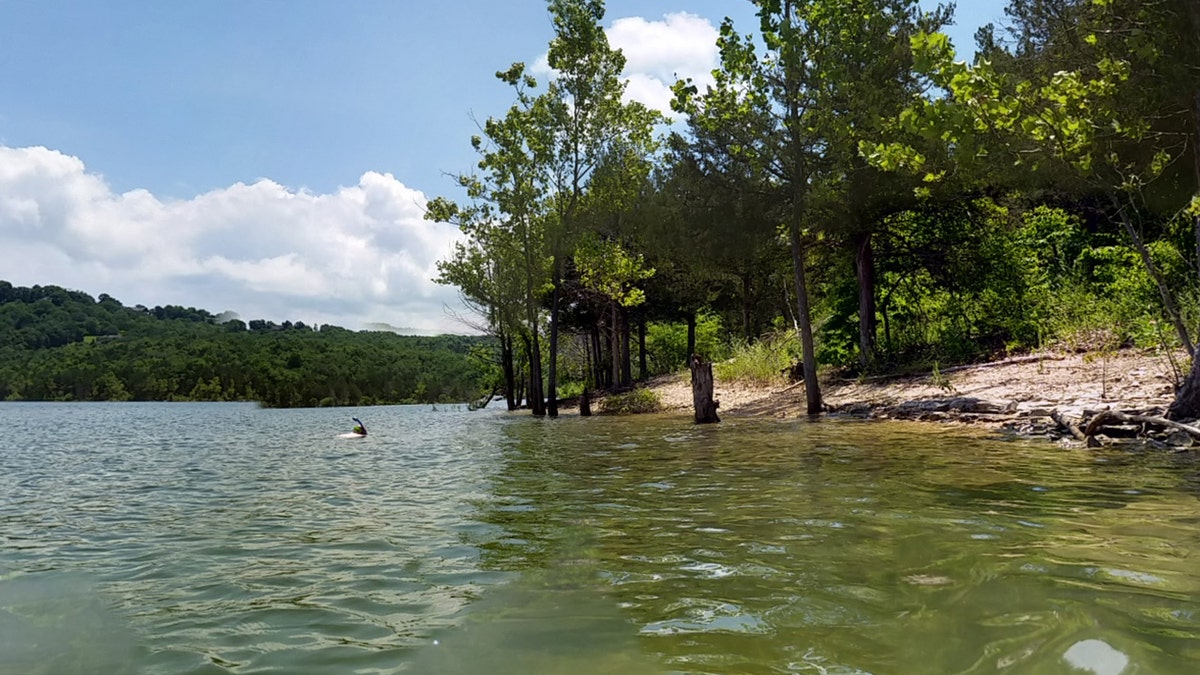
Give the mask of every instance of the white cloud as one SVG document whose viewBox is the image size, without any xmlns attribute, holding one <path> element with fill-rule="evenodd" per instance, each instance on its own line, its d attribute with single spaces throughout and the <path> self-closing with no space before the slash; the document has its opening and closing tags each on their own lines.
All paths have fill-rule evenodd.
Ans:
<svg viewBox="0 0 1200 675">
<path fill-rule="evenodd" d="M 719 64 L 719 54 L 716 43 L 720 32 L 708 19 L 685 12 L 665 14 L 661 20 L 648 20 L 642 17 L 625 17 L 614 20 L 606 32 L 611 46 L 621 50 L 626 58 L 625 76 L 628 81 L 626 97 L 669 114 L 672 95 L 670 89 L 676 80 L 691 78 L 702 90 L 713 81 L 711 73 Z M 550 74 L 547 58 L 544 52 L 533 63 L 530 71 L 544 76 Z"/>
<path fill-rule="evenodd" d="M 641 17 L 617 18 L 607 32 L 612 47 L 620 49 L 627 59 L 627 73 L 641 73 L 670 85 L 678 78 L 711 78 L 711 72 L 718 64 L 719 55 L 716 44 L 719 33 L 709 20 L 690 13 L 667 13 L 662 20 L 649 21 Z"/>
<path fill-rule="evenodd" d="M 250 185 L 240 183 L 183 200 L 161 200 L 143 189 L 115 194 L 100 175 L 89 173 L 81 159 L 41 147 L 0 148 L 0 277 L 17 285 L 53 284 L 94 294 L 107 293 L 128 304 L 196 306 L 217 313 L 230 309 L 247 319 L 333 323 L 354 329 L 375 321 L 426 331 L 464 332 L 469 330 L 446 315 L 445 306 L 462 311 L 455 289 L 433 284 L 437 260 L 447 255 L 459 233 L 454 227 L 423 220 L 424 196 L 387 174 L 365 172 L 356 184 L 325 195 L 290 189 L 264 178 Z"/>
</svg>

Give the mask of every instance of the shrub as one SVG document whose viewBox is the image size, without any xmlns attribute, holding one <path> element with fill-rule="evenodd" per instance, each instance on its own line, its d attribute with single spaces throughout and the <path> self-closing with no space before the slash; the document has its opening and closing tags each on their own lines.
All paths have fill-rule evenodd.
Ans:
<svg viewBox="0 0 1200 675">
<path fill-rule="evenodd" d="M 690 355 L 687 354 L 687 331 L 686 324 L 677 322 L 671 323 L 652 322 L 647 325 L 647 351 L 651 374 L 660 374 L 674 372 L 686 367 Z M 723 327 L 719 317 L 709 313 L 702 313 L 697 317 L 696 336 L 696 351 L 706 358 L 714 361 L 726 358 L 729 350 L 721 338 Z"/>
<path fill-rule="evenodd" d="M 714 364 L 714 376 L 721 379 L 761 384 L 770 384 L 782 380 L 784 371 L 790 368 L 799 357 L 801 348 L 798 336 L 791 330 L 781 330 L 767 335 L 755 342 L 736 346 L 733 357 L 726 361 Z"/>
<path fill-rule="evenodd" d="M 661 399 L 657 393 L 648 389 L 639 388 L 628 392 L 608 395 L 599 403 L 599 410 L 601 414 L 619 415 L 649 413 L 656 412 L 662 409 Z"/>
</svg>

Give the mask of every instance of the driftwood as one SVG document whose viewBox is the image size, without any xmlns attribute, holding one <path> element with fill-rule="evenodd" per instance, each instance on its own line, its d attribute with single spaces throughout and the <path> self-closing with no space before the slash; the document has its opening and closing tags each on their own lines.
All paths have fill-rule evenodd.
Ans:
<svg viewBox="0 0 1200 675">
<path fill-rule="evenodd" d="M 1149 424 L 1173 429 L 1187 433 L 1194 438 L 1200 440 L 1200 428 L 1195 427 L 1159 417 L 1126 414 L 1114 411 L 1103 411 L 1095 416 L 1089 423 L 1083 433 L 1085 437 L 1093 436 L 1100 429 L 1111 422 L 1124 423 Z"/>
<path fill-rule="evenodd" d="M 970 364 L 957 366 L 941 369 L 938 372 L 942 374 L 964 370 L 979 369 L 1041 361 L 1047 361 L 1062 360 L 1066 357 L 1058 355 L 1028 355 L 1030 356 L 1015 357 L 998 361 L 979 364 Z"/>
<path fill-rule="evenodd" d="M 712 364 L 704 361 L 699 355 L 692 355 L 689 363 L 691 372 L 691 378 L 695 416 L 695 423 L 700 424 L 721 422 L 716 412 L 720 402 L 713 399 L 714 383 L 712 372 Z"/>
<path fill-rule="evenodd" d="M 1081 442 L 1087 442 L 1087 435 L 1057 410 L 1056 410 L 1051 412 L 1050 416 L 1053 421 L 1061 427 L 1066 430 L 1077 440 Z"/>
</svg>

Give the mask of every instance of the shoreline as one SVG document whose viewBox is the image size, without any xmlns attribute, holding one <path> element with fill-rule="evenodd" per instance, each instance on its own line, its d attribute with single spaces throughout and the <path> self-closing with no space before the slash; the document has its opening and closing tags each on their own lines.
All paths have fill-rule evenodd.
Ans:
<svg viewBox="0 0 1200 675">
<path fill-rule="evenodd" d="M 1174 396 L 1177 369 L 1186 373 L 1187 355 L 1181 351 L 1123 349 L 1118 351 L 1077 353 L 1050 351 L 998 361 L 943 369 L 938 373 L 847 379 L 821 378 L 825 414 L 870 419 L 892 419 L 974 426 L 1049 440 L 1068 447 L 1148 445 L 1175 450 L 1189 450 L 1200 441 L 1196 425 L 1158 424 Z M 717 378 L 714 389 L 720 416 L 792 419 L 805 416 L 805 392 L 803 383 L 745 383 Z M 692 393 L 687 372 L 656 377 L 638 386 L 655 391 L 662 403 L 661 412 L 692 413 Z"/>
</svg>

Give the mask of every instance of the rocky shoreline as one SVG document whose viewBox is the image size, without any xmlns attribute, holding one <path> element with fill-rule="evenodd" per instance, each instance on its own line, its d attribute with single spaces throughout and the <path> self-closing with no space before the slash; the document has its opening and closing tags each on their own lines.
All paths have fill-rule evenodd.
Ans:
<svg viewBox="0 0 1200 675">
<path fill-rule="evenodd" d="M 1071 353 L 1049 352 L 907 376 L 828 380 L 821 384 L 827 414 L 875 419 L 896 419 L 980 426 L 1030 437 L 1044 438 L 1071 447 L 1093 447 L 1137 444 L 1184 451 L 1200 445 L 1200 426 L 1190 421 L 1171 422 L 1161 418 L 1174 396 L 1174 382 L 1188 364 L 1184 353 L 1127 349 L 1113 352 Z M 722 416 L 764 416 L 790 418 L 804 416 L 804 384 L 723 382 L 718 376 L 714 387 Z M 657 393 L 667 412 L 691 412 L 691 388 L 686 374 L 658 377 L 646 385 Z"/>
</svg>

